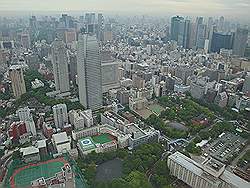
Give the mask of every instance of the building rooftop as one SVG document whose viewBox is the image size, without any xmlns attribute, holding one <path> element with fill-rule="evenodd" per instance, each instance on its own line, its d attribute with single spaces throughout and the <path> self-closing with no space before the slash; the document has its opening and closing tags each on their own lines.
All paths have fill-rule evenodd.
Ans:
<svg viewBox="0 0 250 188">
<path fill-rule="evenodd" d="M 31 155 L 34 154 L 39 153 L 39 149 L 33 146 L 28 146 L 30 147 L 21 148 L 20 150 L 23 154 L 23 156 Z"/>
<path fill-rule="evenodd" d="M 202 163 L 204 164 L 201 164 L 186 156 L 179 152 L 175 152 L 175 153 L 169 156 L 169 158 L 187 169 L 191 171 L 195 174 L 215 183 L 216 184 L 220 184 L 221 181 L 223 181 L 235 186 L 235 187 L 242 188 L 248 188 L 250 187 L 250 183 L 246 181 L 238 176 L 225 169 L 225 165 L 222 163 L 212 158 L 209 158 Z M 218 177 L 213 176 L 208 170 L 212 170 L 212 172 L 216 173 L 220 173 Z"/>
<path fill-rule="evenodd" d="M 54 134 L 52 135 L 53 139 L 56 144 L 61 144 L 67 142 L 69 142 L 69 139 L 66 133 L 67 132 L 62 132 L 60 133 Z"/>
<path fill-rule="evenodd" d="M 84 138 L 79 140 L 78 142 L 81 148 L 85 151 L 90 150 L 96 148 L 95 144 L 94 143 L 94 142 L 91 137 L 86 137 Z"/>
</svg>

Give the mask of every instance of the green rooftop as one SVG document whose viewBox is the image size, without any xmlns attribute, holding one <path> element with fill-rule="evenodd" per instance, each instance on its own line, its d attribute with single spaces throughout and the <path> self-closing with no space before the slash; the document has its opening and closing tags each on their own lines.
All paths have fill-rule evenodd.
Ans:
<svg viewBox="0 0 250 188">
<path fill-rule="evenodd" d="M 104 134 L 99 135 L 95 136 L 92 136 L 92 140 L 93 140 L 95 144 L 99 144 L 97 143 L 102 144 L 107 143 L 112 141 L 112 139 L 110 135 L 106 133 Z"/>
</svg>

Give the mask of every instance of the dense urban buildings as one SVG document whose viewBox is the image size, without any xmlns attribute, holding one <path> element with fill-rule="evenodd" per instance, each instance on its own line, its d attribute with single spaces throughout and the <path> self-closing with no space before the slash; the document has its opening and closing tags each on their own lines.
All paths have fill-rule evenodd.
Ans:
<svg viewBox="0 0 250 188">
<path fill-rule="evenodd" d="M 157 6 L 163 2 L 156 0 L 153 3 L 135 0 L 132 4 L 124 1 L 121 7 L 123 11 L 116 14 L 105 12 L 92 12 L 100 6 L 112 10 L 113 4 L 119 4 L 119 0 L 105 2 L 99 4 L 88 12 L 81 9 L 89 6 L 87 1 L 72 2 L 60 1 L 60 5 L 52 1 L 44 0 L 39 3 L 42 9 L 43 3 L 52 8 L 56 5 L 58 12 L 27 12 L 14 14 L 10 12 L 6 15 L 0 10 L 0 175 L 0 187 L 28 187 L 45 188 L 49 187 L 90 188 L 116 187 L 137 188 L 189 188 L 241 188 L 250 187 L 250 161 L 249 157 L 250 121 L 250 44 L 248 16 L 238 18 L 235 12 L 241 5 L 243 13 L 249 3 L 232 2 L 224 7 L 225 1 L 216 4 L 208 0 L 194 5 L 193 1 L 183 2 L 164 1 L 164 6 Z M 153 13 L 140 15 L 140 11 L 126 15 L 127 4 L 135 10 L 147 6 L 152 11 L 157 7 L 158 16 Z M 188 15 L 188 5 L 192 5 L 194 9 L 199 7 L 199 13 L 212 7 L 216 12 L 205 12 L 201 15 L 194 11 Z M 174 9 L 173 13 L 167 9 L 174 4 L 186 8 L 181 11 Z M 74 5 L 81 11 L 59 12 L 63 6 L 68 10 Z M 19 9 L 34 2 L 23 1 Z M 159 14 L 164 8 L 164 15 Z M 183 15 L 175 15 L 179 11 Z"/>
</svg>

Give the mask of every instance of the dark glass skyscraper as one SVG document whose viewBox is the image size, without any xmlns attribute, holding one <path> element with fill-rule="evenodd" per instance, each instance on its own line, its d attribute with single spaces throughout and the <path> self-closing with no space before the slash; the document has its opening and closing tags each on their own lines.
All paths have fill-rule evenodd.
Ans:
<svg viewBox="0 0 250 188">
<path fill-rule="evenodd" d="M 232 49 L 232 40 L 233 38 L 231 33 L 224 33 L 214 32 L 212 37 L 211 46 L 211 52 L 217 52 L 219 53 L 221 48 L 228 49 Z"/>
<path fill-rule="evenodd" d="M 248 32 L 248 30 L 246 29 L 238 28 L 235 34 L 234 42 L 233 47 L 233 54 L 242 57 L 244 56 L 245 49 L 247 44 Z"/>
<path fill-rule="evenodd" d="M 171 20 L 171 40 L 173 40 L 178 41 L 178 37 L 180 29 L 181 25 L 180 27 L 182 21 L 184 21 L 184 18 L 179 16 L 174 16 L 176 17 L 172 17 Z"/>
</svg>

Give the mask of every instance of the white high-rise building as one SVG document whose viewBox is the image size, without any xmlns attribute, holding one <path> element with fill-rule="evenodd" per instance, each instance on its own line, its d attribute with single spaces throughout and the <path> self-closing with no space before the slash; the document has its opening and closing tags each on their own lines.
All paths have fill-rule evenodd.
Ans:
<svg viewBox="0 0 250 188">
<path fill-rule="evenodd" d="M 66 125 L 68 124 L 68 117 L 67 108 L 66 104 L 57 104 L 52 107 L 54 119 L 54 121 L 56 128 L 62 128 Z"/>
<path fill-rule="evenodd" d="M 55 40 L 52 45 L 52 57 L 53 71 L 56 88 L 56 90 L 62 92 L 60 93 L 66 92 L 70 90 L 69 81 L 68 61 L 67 58 L 67 51 L 65 45 L 63 41 L 59 39 L 55 39 Z"/>
<path fill-rule="evenodd" d="M 88 109 L 90 110 L 80 111 L 82 110 L 71 110 L 69 113 L 69 118 L 70 122 L 74 127 L 75 130 L 80 130 L 84 128 L 93 126 L 93 121 L 92 110 Z"/>
<path fill-rule="evenodd" d="M 31 112 L 30 114 L 30 109 L 27 107 L 22 108 L 18 109 L 16 113 L 19 117 L 20 121 L 26 122 L 25 123 L 27 131 L 31 133 L 34 137 L 36 134 L 36 128 Z"/>
<path fill-rule="evenodd" d="M 102 89 L 101 66 L 101 62 L 99 45 L 95 36 L 91 36 L 86 34 L 79 34 L 78 44 L 77 49 L 77 70 L 78 80 L 79 96 L 80 102 L 85 108 L 89 108 L 93 110 L 97 109 L 101 107 L 102 107 Z"/>
<path fill-rule="evenodd" d="M 25 84 L 24 77 L 22 69 L 23 68 L 19 65 L 14 65 L 10 67 L 9 71 L 9 75 L 11 82 L 13 92 L 15 97 L 18 98 L 23 94 L 26 93 L 26 88 Z"/>
</svg>

